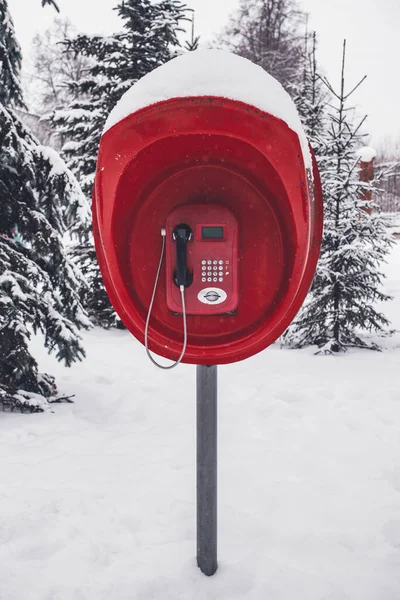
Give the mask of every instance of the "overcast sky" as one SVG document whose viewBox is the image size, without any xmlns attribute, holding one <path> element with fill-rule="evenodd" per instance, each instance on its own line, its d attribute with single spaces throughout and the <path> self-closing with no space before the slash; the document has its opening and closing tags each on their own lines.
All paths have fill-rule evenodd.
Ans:
<svg viewBox="0 0 400 600">
<path fill-rule="evenodd" d="M 379 145 L 386 136 L 400 137 L 399 101 L 400 97 L 399 59 L 400 55 L 400 0 L 380 0 L 372 3 L 365 0 L 300 0 L 300 6 L 310 14 L 309 27 L 317 31 L 319 38 L 319 62 L 333 84 L 337 85 L 339 81 L 342 41 L 347 37 L 348 51 L 347 85 L 352 87 L 365 73 L 368 77 L 357 92 L 355 99 L 360 113 L 369 115 L 367 122 L 373 144 Z M 67 16 L 82 31 L 102 33 L 108 33 L 118 28 L 118 20 L 112 8 L 117 0 L 57 0 L 62 13 Z M 54 17 L 54 10 L 49 7 L 42 9 L 40 0 L 9 0 L 9 5 L 25 56 L 29 53 L 30 44 L 34 34 L 50 25 Z M 226 24 L 229 14 L 238 6 L 239 0 L 187 0 L 186 4 L 196 10 L 196 29 L 205 44 Z"/>
</svg>

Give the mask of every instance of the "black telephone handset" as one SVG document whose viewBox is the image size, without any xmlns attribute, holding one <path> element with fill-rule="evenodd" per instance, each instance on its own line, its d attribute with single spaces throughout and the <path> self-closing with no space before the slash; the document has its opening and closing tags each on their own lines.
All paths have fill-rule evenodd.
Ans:
<svg viewBox="0 0 400 600">
<path fill-rule="evenodd" d="M 174 273 L 174 283 L 178 286 L 183 285 L 185 288 L 191 285 L 193 280 L 193 273 L 187 270 L 187 244 L 192 238 L 193 233 L 190 227 L 186 224 L 180 223 L 173 229 L 173 238 L 176 243 L 176 270 Z"/>
</svg>

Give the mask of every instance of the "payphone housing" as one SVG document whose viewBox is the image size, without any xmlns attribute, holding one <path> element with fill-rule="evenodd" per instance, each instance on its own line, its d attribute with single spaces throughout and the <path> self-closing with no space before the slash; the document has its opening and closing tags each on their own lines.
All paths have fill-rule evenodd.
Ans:
<svg viewBox="0 0 400 600">
<path fill-rule="evenodd" d="M 185 287 L 186 313 L 192 315 L 206 315 L 233 314 L 238 307 L 239 296 L 238 287 L 238 223 L 232 211 L 223 206 L 212 204 L 190 204 L 179 206 L 169 214 L 166 224 L 166 292 L 168 309 L 175 313 L 182 313 L 182 306 L 179 288 L 176 281 L 177 261 L 185 260 L 188 273 L 188 281 Z M 185 256 L 180 256 L 179 241 L 173 231 L 180 223 L 188 226 L 191 234 L 185 249 Z"/>
<path fill-rule="evenodd" d="M 171 98 L 139 110 L 106 131 L 102 138 L 97 167 L 93 207 L 93 227 L 97 253 L 108 295 L 126 327 L 145 345 L 146 322 L 148 350 L 177 362 L 187 341 L 182 362 L 201 365 L 226 364 L 252 356 L 276 340 L 287 327 L 301 306 L 315 271 L 322 234 L 322 197 L 317 165 L 312 154 L 312 170 L 305 164 L 298 135 L 283 121 L 256 108 L 225 97 Z M 191 229 L 185 246 L 188 278 L 186 285 L 176 284 L 177 242 L 172 233 L 180 224 Z M 230 260 L 232 255 L 232 271 L 224 271 L 223 282 L 214 272 L 219 273 L 220 260 Z M 166 254 L 160 266 L 164 242 Z M 187 337 L 184 330 L 186 313 Z"/>
</svg>

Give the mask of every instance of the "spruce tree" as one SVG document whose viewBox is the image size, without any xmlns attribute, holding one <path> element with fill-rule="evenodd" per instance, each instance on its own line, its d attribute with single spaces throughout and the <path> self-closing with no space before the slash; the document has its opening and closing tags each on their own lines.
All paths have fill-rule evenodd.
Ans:
<svg viewBox="0 0 400 600">
<path fill-rule="evenodd" d="M 57 390 L 54 380 L 51 376 L 39 373 L 37 363 L 29 348 L 30 333 L 39 331 L 43 334 L 45 347 L 68 366 L 85 355 L 78 329 L 90 325 L 79 299 L 79 290 L 84 283 L 82 275 L 67 258 L 62 239 L 63 235 L 73 231 L 76 220 L 88 218 L 87 205 L 76 180 L 54 150 L 41 146 L 18 118 L 13 109 L 23 104 L 20 80 L 21 54 L 6 0 L 0 0 L 0 49 L 3 87 L 1 91 L 0 114 L 0 401 L 6 406 L 41 410 L 49 397 L 54 396 Z"/>
<path fill-rule="evenodd" d="M 319 263 L 310 294 L 297 318 L 285 336 L 286 341 L 293 347 L 316 345 L 323 354 L 344 351 L 351 347 L 379 349 L 378 344 L 361 333 L 383 333 L 389 324 L 388 320 L 377 308 L 377 303 L 390 299 L 381 289 L 383 277 L 380 267 L 387 257 L 392 241 L 387 232 L 387 220 L 377 211 L 369 215 L 366 209 L 370 207 L 363 198 L 363 190 L 377 191 L 373 183 L 361 182 L 359 176 L 359 159 L 357 153 L 364 137 L 359 132 L 366 118 L 357 124 L 352 121 L 353 110 L 349 105 L 349 99 L 363 80 L 349 92 L 345 92 L 345 65 L 346 47 L 344 42 L 343 51 L 340 92 L 336 92 L 326 79 L 325 83 L 336 104 L 331 106 L 324 135 L 320 137 L 319 161 L 324 197 L 324 234 Z"/>
<path fill-rule="evenodd" d="M 148 0 L 123 0 L 115 8 L 122 21 L 121 31 L 107 37 L 81 35 L 70 41 L 68 47 L 91 62 L 85 77 L 75 84 L 74 92 L 78 98 L 64 110 L 54 112 L 53 121 L 58 131 L 66 141 L 62 152 L 69 167 L 77 177 L 87 198 L 91 199 L 99 143 L 106 119 L 112 109 L 122 96 L 137 80 L 176 55 L 179 47 L 178 32 L 186 9 L 179 0 L 163 0 L 156 2 Z M 88 279 L 89 287 L 82 301 L 96 323 L 106 327 L 121 324 L 111 306 L 104 288 L 94 249 L 91 229 L 81 228 L 81 243 L 74 249 L 74 255 Z"/>
<path fill-rule="evenodd" d="M 304 48 L 302 52 L 302 74 L 299 80 L 291 83 L 289 91 L 296 106 L 298 112 L 306 135 L 315 154 L 318 159 L 322 146 L 322 140 L 327 123 L 326 113 L 328 100 L 329 100 L 327 92 L 324 88 L 318 73 L 317 67 L 316 52 L 317 45 L 315 32 L 312 33 L 311 39 L 307 32 L 304 38 Z"/>
<path fill-rule="evenodd" d="M 192 14 L 192 18 L 190 19 L 191 23 L 191 39 L 186 41 L 184 47 L 185 50 L 190 51 L 194 51 L 199 49 L 200 36 L 196 36 L 195 33 L 195 11 L 192 9 L 188 9 Z"/>
<path fill-rule="evenodd" d="M 0 73 L 1 77 L 0 96 L 0 102 L 3 106 L 24 107 L 23 96 L 20 75 L 22 59 L 21 49 L 16 37 L 13 23 L 8 9 L 7 0 L 0 1 Z"/>
<path fill-rule="evenodd" d="M 69 166 L 77 177 L 85 194 L 90 200 L 92 190 L 99 143 L 106 119 L 123 94 L 139 79 L 176 55 L 179 47 L 178 34 L 180 21 L 184 18 L 184 7 L 179 0 L 163 0 L 155 3 L 150 0 L 122 0 L 115 8 L 122 21 L 122 30 L 108 37 L 80 35 L 68 42 L 67 49 L 87 59 L 89 64 L 86 70 L 86 76 L 73 83 L 66 82 L 78 99 L 63 110 L 56 111 L 53 118 L 55 125 L 66 141 L 63 152 Z"/>
</svg>

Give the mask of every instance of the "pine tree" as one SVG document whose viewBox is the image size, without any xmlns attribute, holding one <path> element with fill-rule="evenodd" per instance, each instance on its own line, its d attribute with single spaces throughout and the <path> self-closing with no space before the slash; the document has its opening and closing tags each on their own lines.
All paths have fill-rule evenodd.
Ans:
<svg viewBox="0 0 400 600">
<path fill-rule="evenodd" d="M 345 54 L 346 47 L 344 42 L 340 92 L 336 92 L 326 79 L 325 84 L 336 101 L 328 117 L 328 124 L 319 149 L 319 161 L 324 197 L 324 235 L 319 263 L 310 293 L 298 317 L 286 335 L 286 339 L 293 348 L 317 344 L 320 352 L 328 353 L 344 351 L 351 347 L 379 349 L 377 343 L 362 335 L 361 331 L 383 333 L 390 322 L 376 308 L 377 303 L 390 299 L 381 289 L 383 278 L 380 267 L 387 257 L 392 241 L 387 232 L 387 221 L 380 213 L 367 214 L 363 191 L 369 189 L 376 191 L 374 183 L 360 183 L 357 152 L 363 139 L 359 132 L 366 118 L 356 125 L 351 121 L 352 109 L 348 105 L 349 98 L 362 81 L 349 92 L 345 91 Z"/>
<path fill-rule="evenodd" d="M 63 149 L 63 154 L 70 168 L 77 177 L 87 198 L 91 199 L 99 143 L 106 120 L 111 110 L 123 95 L 137 80 L 176 55 L 179 44 L 178 37 L 179 25 L 184 17 L 184 7 L 179 0 L 162 0 L 156 3 L 149 0 L 125 0 L 119 2 L 116 9 L 122 21 L 122 30 L 114 35 L 106 37 L 81 35 L 70 41 L 68 48 L 92 62 L 85 77 L 74 85 L 74 92 L 79 99 L 64 110 L 56 111 L 52 119 L 60 134 L 67 140 Z M 96 324 L 104 326 L 120 325 L 120 321 L 111 306 L 103 284 L 95 253 L 91 230 L 82 228 L 81 241 L 74 251 L 74 256 L 85 273 L 90 286 L 82 301 Z"/>
<path fill-rule="evenodd" d="M 328 100 L 327 93 L 324 89 L 317 69 L 316 50 L 317 44 L 315 31 L 311 37 L 311 48 L 309 48 L 310 38 L 307 31 L 304 38 L 304 49 L 302 52 L 302 77 L 296 82 L 291 82 L 289 91 L 295 104 L 301 120 L 304 130 L 312 148 L 317 157 L 319 156 L 322 144 L 322 140 L 326 126 L 326 112 Z"/>
<path fill-rule="evenodd" d="M 41 146 L 12 110 L 23 103 L 20 81 L 21 55 L 6 0 L 0 0 L 0 27 L 2 79 L 4 83 L 1 93 L 0 114 L 0 402 L 7 406 L 40 410 L 46 402 L 45 398 L 53 396 L 57 390 L 53 377 L 39 373 L 37 364 L 29 349 L 30 333 L 39 331 L 43 333 L 45 347 L 68 365 L 84 356 L 79 330 L 90 325 L 79 299 L 79 290 L 84 283 L 81 274 L 69 261 L 64 250 L 62 235 L 73 231 L 76 220 L 88 218 L 87 205 L 76 180 L 54 150 Z"/>
<path fill-rule="evenodd" d="M 195 51 L 199 49 L 200 36 L 196 36 L 190 41 L 186 41 L 184 47 L 184 49 L 188 51 L 189 52 Z"/>
<path fill-rule="evenodd" d="M 163 0 L 156 3 L 149 0 L 123 0 L 117 5 L 116 10 L 123 23 L 122 31 L 109 37 L 80 35 L 68 43 L 67 50 L 71 50 L 91 62 L 86 71 L 86 76 L 73 84 L 66 82 L 78 98 L 77 102 L 73 102 L 64 110 L 56 111 L 53 119 L 59 131 L 67 141 L 63 149 L 68 165 L 77 177 L 85 194 L 90 199 L 93 186 L 98 147 L 105 122 L 109 114 L 124 93 L 139 79 L 176 55 L 179 44 L 177 36 L 180 21 L 184 18 L 184 7 L 179 0 Z"/>
<path fill-rule="evenodd" d="M 5 106 L 24 107 L 23 95 L 21 85 L 20 74 L 22 59 L 21 49 L 17 40 L 6 0 L 0 1 L 0 74 L 1 78 L 0 95 L 0 104 Z"/>
<path fill-rule="evenodd" d="M 188 11 L 192 13 L 192 18 L 190 19 L 191 23 L 191 39 L 186 41 L 184 46 L 185 50 L 190 51 L 194 51 L 199 49 L 200 36 L 196 36 L 195 33 L 195 10 L 193 9 L 188 9 Z"/>
</svg>

